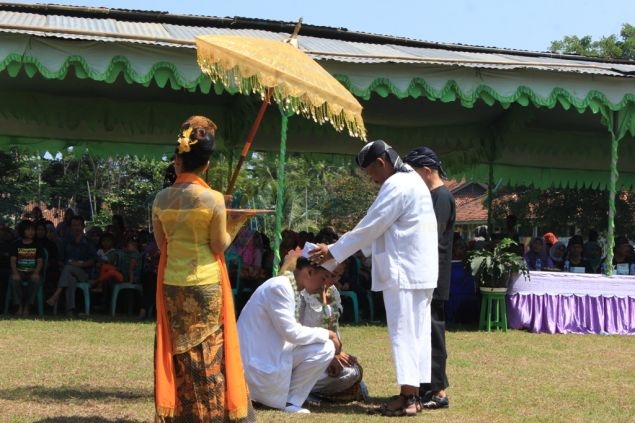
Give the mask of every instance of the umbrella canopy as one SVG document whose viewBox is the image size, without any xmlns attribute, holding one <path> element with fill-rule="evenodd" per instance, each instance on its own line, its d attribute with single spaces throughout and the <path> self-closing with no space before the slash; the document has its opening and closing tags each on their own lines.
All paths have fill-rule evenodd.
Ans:
<svg viewBox="0 0 635 423">
<path fill-rule="evenodd" d="M 366 140 L 366 130 L 361 116 L 362 106 L 352 94 L 335 78 L 304 52 L 288 43 L 270 39 L 224 35 L 196 36 L 197 53 L 199 66 L 215 82 L 219 82 L 229 90 L 233 89 L 243 94 L 259 93 L 265 98 L 269 89 L 273 98 L 281 107 L 294 113 L 299 113 L 321 124 L 329 121 L 338 132 L 346 128 L 350 136 Z"/>
<path fill-rule="evenodd" d="M 226 35 L 209 35 L 196 37 L 198 63 L 204 73 L 210 76 L 213 82 L 222 84 L 226 89 L 244 94 L 259 93 L 263 99 L 263 104 L 249 135 L 228 189 L 230 194 L 238 171 L 250 146 L 269 99 L 273 98 L 278 104 L 282 117 L 275 232 L 274 237 L 274 257 L 273 270 L 276 274 L 281 258 L 279 253 L 282 225 L 282 209 L 284 186 L 284 167 L 286 148 L 288 117 L 294 114 L 300 114 L 321 124 L 328 122 L 339 132 L 346 128 L 350 136 L 366 139 L 366 130 L 361 116 L 362 106 L 344 86 L 310 57 L 296 47 L 297 37 L 298 25 L 292 37 L 286 42 L 267 39 Z"/>
</svg>

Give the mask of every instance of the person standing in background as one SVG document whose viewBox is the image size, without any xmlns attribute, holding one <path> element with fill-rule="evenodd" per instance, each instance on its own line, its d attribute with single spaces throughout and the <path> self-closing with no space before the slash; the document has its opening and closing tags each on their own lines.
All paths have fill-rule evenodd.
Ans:
<svg viewBox="0 0 635 423">
<path fill-rule="evenodd" d="M 420 384 L 420 397 L 423 408 L 430 409 L 445 408 L 449 406 L 449 399 L 446 393 L 449 384 L 446 371 L 447 357 L 447 351 L 445 339 L 445 305 L 449 298 L 452 264 L 452 257 L 456 211 L 455 199 L 442 180 L 447 177 L 439 159 L 434 151 L 424 146 L 411 151 L 404 159 L 405 163 L 410 164 L 421 177 L 429 189 L 433 204 L 438 226 L 438 249 L 439 271 L 437 283 L 431 304 L 431 335 L 432 357 L 431 382 Z"/>
</svg>

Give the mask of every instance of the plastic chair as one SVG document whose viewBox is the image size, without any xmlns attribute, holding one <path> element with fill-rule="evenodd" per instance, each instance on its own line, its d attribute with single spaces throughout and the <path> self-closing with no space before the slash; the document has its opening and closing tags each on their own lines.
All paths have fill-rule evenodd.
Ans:
<svg viewBox="0 0 635 423">
<path fill-rule="evenodd" d="M 38 310 L 38 314 L 40 317 L 44 315 L 43 310 L 44 310 L 43 303 L 44 303 L 43 296 L 43 286 L 45 282 L 46 278 L 46 272 L 48 265 L 48 253 L 46 249 L 43 249 L 44 252 L 43 257 L 43 267 L 41 273 L 41 282 L 38 289 L 36 298 Z M 9 311 L 11 303 L 12 294 L 13 294 L 12 284 L 9 276 L 5 298 L 4 310 L 4 314 L 7 315 Z M 24 281 L 22 283 L 22 287 L 28 287 L 28 282 Z"/>
<path fill-rule="evenodd" d="M 354 322 L 357 323 L 359 322 L 359 312 L 358 297 L 356 292 L 354 291 L 340 291 L 340 295 L 342 299 L 347 298 L 351 299 L 351 300 L 353 307 L 353 314 Z"/>
<path fill-rule="evenodd" d="M 506 300 L 506 291 L 494 292 L 481 290 L 482 299 L 481 302 L 481 309 L 479 325 L 479 329 L 484 329 L 489 332 L 493 328 L 498 329 L 502 329 L 502 331 L 507 331 Z"/>
<path fill-rule="evenodd" d="M 367 300 L 369 308 L 369 321 L 374 323 L 375 319 L 375 310 L 373 294 L 371 290 L 367 290 L 369 291 L 366 291 L 367 296 Z"/>
<path fill-rule="evenodd" d="M 76 289 L 80 289 L 83 293 L 84 299 L 84 314 L 89 317 L 90 314 L 91 303 L 90 296 L 90 292 L 91 284 L 88 282 L 77 282 Z M 57 316 L 58 303 L 56 303 L 53 310 L 53 314 Z"/>
<path fill-rule="evenodd" d="M 227 269 L 231 279 L 232 272 L 230 272 L 234 263 L 235 265 L 235 276 L 232 280 L 233 284 L 232 291 L 234 302 L 234 307 L 237 316 L 239 313 L 241 308 L 242 308 L 238 301 L 241 294 L 246 294 L 248 295 L 252 293 L 254 289 L 246 288 L 241 286 L 241 275 L 243 263 L 242 257 L 240 255 L 226 252 L 225 255 Z"/>
<path fill-rule="evenodd" d="M 123 290 L 131 289 L 137 291 L 141 297 L 143 294 L 143 287 L 140 282 L 145 262 L 139 254 L 139 261 L 134 272 L 133 280 L 138 282 L 116 283 L 114 286 L 111 299 L 111 317 L 115 317 L 118 297 L 120 292 Z M 117 263 L 122 264 L 127 262 L 125 259 L 126 252 L 122 250 L 117 250 L 118 258 Z M 130 306 L 128 312 L 131 313 Z"/>
<path fill-rule="evenodd" d="M 353 308 L 353 318 L 355 323 L 359 323 L 359 305 L 358 296 L 356 292 L 351 290 L 344 290 L 339 292 L 342 299 L 347 298 L 351 300 Z M 355 286 L 359 286 L 359 275 L 360 263 L 358 258 L 353 256 L 351 261 L 350 259 L 349 264 L 353 266 L 354 280 Z"/>
<path fill-rule="evenodd" d="M 143 292 L 142 284 L 132 283 L 116 283 L 114 287 L 111 300 L 111 317 L 115 317 L 117 302 L 120 291 L 127 289 L 137 290 L 141 296 Z"/>
<path fill-rule="evenodd" d="M 236 270 L 235 277 L 233 281 L 232 293 L 234 298 L 234 302 L 236 302 L 236 298 L 240 291 L 240 276 L 241 274 L 243 261 L 241 256 L 237 254 L 230 252 L 225 252 L 225 258 L 227 271 L 231 279 L 232 271 L 231 273 L 232 264 L 235 264 Z"/>
</svg>

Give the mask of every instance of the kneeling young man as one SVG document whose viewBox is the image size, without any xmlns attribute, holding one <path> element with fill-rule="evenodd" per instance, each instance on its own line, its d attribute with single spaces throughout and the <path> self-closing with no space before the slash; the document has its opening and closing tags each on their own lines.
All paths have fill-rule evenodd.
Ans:
<svg viewBox="0 0 635 423">
<path fill-rule="evenodd" d="M 310 413 L 302 406 L 316 382 L 320 379 L 334 357 L 341 349 L 341 343 L 336 332 L 319 327 L 307 327 L 299 323 L 300 292 L 304 289 L 311 293 L 321 292 L 324 286 L 332 281 L 332 274 L 325 268 L 313 265 L 306 257 L 299 257 L 295 270 L 270 279 L 258 287 L 242 310 L 238 322 L 238 326 L 243 364 L 251 398 L 255 401 L 267 406 L 293 413 Z"/>
</svg>

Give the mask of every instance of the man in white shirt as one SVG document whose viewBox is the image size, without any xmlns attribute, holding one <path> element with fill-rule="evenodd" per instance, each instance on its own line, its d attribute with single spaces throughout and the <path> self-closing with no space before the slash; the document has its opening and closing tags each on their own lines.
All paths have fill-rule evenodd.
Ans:
<svg viewBox="0 0 635 423">
<path fill-rule="evenodd" d="M 433 291 L 437 284 L 438 268 L 437 223 L 429 190 L 410 166 L 403 164 L 397 152 L 384 141 L 378 140 L 367 144 L 358 154 L 357 162 L 368 175 L 381 186 L 378 195 L 365 216 L 353 229 L 331 245 L 320 244 L 311 253 L 311 259 L 319 263 L 334 258 L 338 263 L 360 250 L 367 256 L 372 254 L 372 291 L 383 291 L 388 328 L 400 394 L 378 410 L 385 416 L 415 415 L 421 408 L 418 399 L 419 384 L 430 382 L 431 373 L 430 307 Z"/>
<path fill-rule="evenodd" d="M 251 398 L 258 403 L 292 413 L 310 413 L 309 409 L 301 408 L 315 383 L 321 378 L 335 355 L 341 351 L 341 343 L 336 332 L 320 327 L 307 327 L 299 323 L 300 301 L 299 293 L 304 289 L 311 293 L 322 292 L 324 286 L 332 282 L 332 273 L 324 268 L 311 264 L 306 257 L 299 257 L 294 271 L 271 278 L 258 287 L 242 310 L 237 323 L 241 349 L 241 355 Z"/>
</svg>

